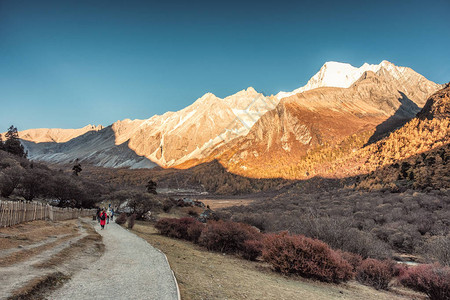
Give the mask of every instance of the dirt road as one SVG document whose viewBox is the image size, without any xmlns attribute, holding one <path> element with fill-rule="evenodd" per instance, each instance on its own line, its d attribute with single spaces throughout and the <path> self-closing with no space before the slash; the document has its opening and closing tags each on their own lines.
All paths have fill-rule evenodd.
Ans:
<svg viewBox="0 0 450 300">
<path fill-rule="evenodd" d="M 178 299 L 177 285 L 172 272 L 164 254 L 154 248 L 145 241 L 115 223 L 107 224 L 105 230 L 101 230 L 95 220 L 92 224 L 96 227 L 97 232 L 101 234 L 105 245 L 105 253 L 101 258 L 85 269 L 77 273 L 65 285 L 48 296 L 48 299 L 171 299 Z"/>
</svg>

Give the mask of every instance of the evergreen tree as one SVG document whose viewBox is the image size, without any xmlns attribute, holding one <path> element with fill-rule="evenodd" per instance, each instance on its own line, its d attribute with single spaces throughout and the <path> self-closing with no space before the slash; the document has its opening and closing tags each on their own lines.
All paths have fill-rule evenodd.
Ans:
<svg viewBox="0 0 450 300">
<path fill-rule="evenodd" d="M 81 164 L 80 164 L 78 159 L 76 159 L 76 163 L 73 167 L 72 169 L 73 171 L 73 175 L 78 176 L 81 171 L 82 171 Z"/>
<path fill-rule="evenodd" d="M 27 156 L 25 152 L 24 148 L 19 139 L 18 131 L 17 128 L 12 125 L 11 125 L 6 134 L 5 133 L 6 140 L 3 147 L 6 151 L 18 156 L 22 157 L 26 157 Z"/>
<path fill-rule="evenodd" d="M 149 180 L 146 186 L 147 190 L 147 192 L 153 194 L 157 194 L 156 190 L 157 184 L 157 183 L 152 180 Z"/>
<path fill-rule="evenodd" d="M 1 133 L 0 135 L 0 150 L 4 150 L 4 145 Z"/>
</svg>

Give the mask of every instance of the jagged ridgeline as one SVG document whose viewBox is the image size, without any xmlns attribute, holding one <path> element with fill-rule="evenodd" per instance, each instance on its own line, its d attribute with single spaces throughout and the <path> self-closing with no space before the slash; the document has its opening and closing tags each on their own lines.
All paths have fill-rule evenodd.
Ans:
<svg viewBox="0 0 450 300">
<path fill-rule="evenodd" d="M 152 168 L 156 166 L 184 169 L 216 160 L 230 172 L 246 177 L 263 178 L 305 179 L 316 176 L 331 177 L 346 177 L 370 172 L 391 162 L 388 157 L 380 155 L 378 161 L 373 149 L 391 133 L 411 120 L 423 107 L 428 97 L 443 87 L 430 81 L 410 68 L 396 66 L 384 60 L 378 65 L 365 64 L 358 69 L 348 64 L 327 62 L 306 85 L 291 92 L 281 92 L 273 96 L 262 95 L 251 87 L 223 99 L 207 93 L 185 109 L 154 116 L 146 120 L 128 120 L 118 121 L 107 127 L 88 126 L 78 130 L 46 129 L 32 129 L 18 133 L 31 159 L 59 163 L 71 163 L 78 158 L 81 163 L 105 167 Z M 432 149 L 427 146 L 409 152 L 408 157 Z M 406 154 L 398 153 L 393 159 L 404 160 Z"/>
</svg>

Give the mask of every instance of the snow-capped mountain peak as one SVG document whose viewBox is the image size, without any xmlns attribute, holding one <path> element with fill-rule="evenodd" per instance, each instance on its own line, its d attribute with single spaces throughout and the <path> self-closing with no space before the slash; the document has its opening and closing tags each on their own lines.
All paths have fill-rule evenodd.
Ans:
<svg viewBox="0 0 450 300">
<path fill-rule="evenodd" d="M 410 105 L 401 109 L 402 116 L 415 113 L 415 108 L 423 106 L 424 100 L 440 87 L 409 68 L 396 66 L 388 61 L 382 61 L 378 66 L 365 63 L 358 68 L 346 63 L 330 61 L 325 63 L 306 85 L 289 93 L 281 92 L 275 96 L 265 96 L 250 86 L 222 99 L 211 93 L 206 93 L 192 104 L 178 111 L 168 112 L 143 120 L 135 120 L 125 119 L 105 128 L 90 125 L 77 130 L 45 129 L 36 129 L 18 133 L 32 159 L 64 163 L 69 163 L 78 158 L 86 162 L 109 167 L 152 167 L 156 164 L 165 167 L 179 166 L 186 167 L 216 155 L 228 147 L 242 143 L 249 147 L 260 141 L 259 146 L 253 149 L 268 149 L 269 145 L 277 145 L 284 151 L 300 151 L 310 143 L 316 129 L 312 130 L 311 124 L 315 123 L 317 117 L 325 122 L 323 135 L 335 134 L 329 125 L 331 118 L 337 119 L 330 123 L 337 124 L 345 111 L 345 118 L 342 124 L 345 131 L 353 126 L 345 123 L 350 120 L 357 129 L 364 121 L 360 116 L 369 116 L 371 126 L 394 114 L 402 104 L 400 92 L 417 105 Z M 321 87 L 338 87 L 342 89 L 325 89 L 315 92 L 301 93 Z M 246 150 L 237 154 L 241 157 L 254 153 Z M 280 103 L 280 99 L 294 94 L 298 95 Z M 334 130 L 339 131 L 341 125 L 334 125 Z M 320 117 L 322 108 L 328 113 Z M 243 139 L 250 133 L 250 138 Z"/>
<path fill-rule="evenodd" d="M 343 63 L 331 61 L 325 63 L 315 75 L 310 79 L 306 85 L 291 92 L 280 92 L 275 96 L 280 99 L 320 87 L 331 87 L 348 88 L 361 77 L 364 72 L 368 71 L 377 72 L 382 68 L 386 69 L 390 73 L 396 78 L 398 73 L 403 73 L 406 68 L 402 67 L 398 67 L 388 61 L 384 60 L 379 64 L 375 65 L 365 63 L 359 68 L 353 66 L 347 63 Z"/>
</svg>

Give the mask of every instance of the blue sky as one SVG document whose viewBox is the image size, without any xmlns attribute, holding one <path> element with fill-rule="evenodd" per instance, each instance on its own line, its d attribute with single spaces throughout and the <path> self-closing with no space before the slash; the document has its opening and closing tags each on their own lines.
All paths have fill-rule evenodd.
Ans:
<svg viewBox="0 0 450 300">
<path fill-rule="evenodd" d="M 108 125 L 119 119 L 145 119 L 153 115 L 184 108 L 209 91 L 223 98 L 249 86 L 268 95 L 283 91 L 290 91 L 304 85 L 326 61 L 346 62 L 358 67 L 365 62 L 376 64 L 385 59 L 397 65 L 410 67 L 434 82 L 441 83 L 450 81 L 450 0 L 437 1 L 257 1 L 253 2 L 231 1 L 173 1 L 169 2 L 133 1 L 36 1 L 0 0 L 0 133 L 13 124 L 21 130 L 40 127 L 78 128 L 88 124 Z"/>
</svg>

